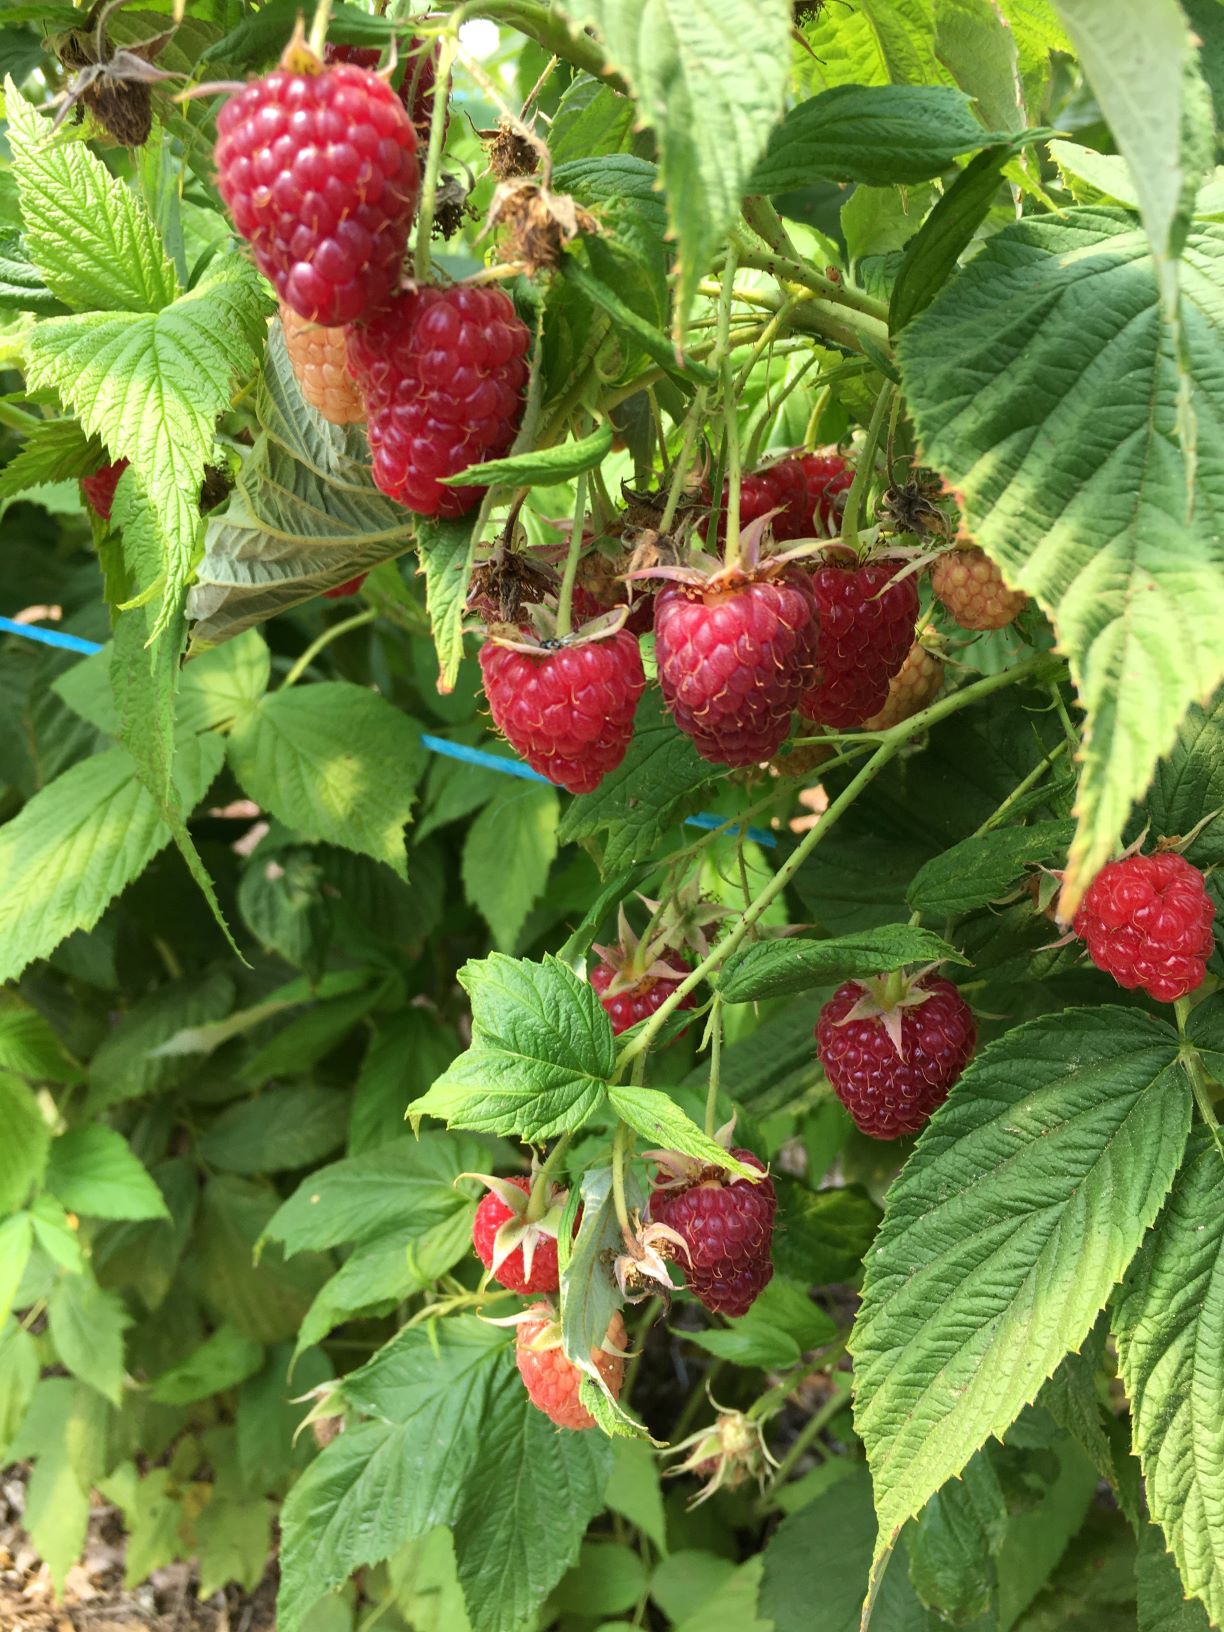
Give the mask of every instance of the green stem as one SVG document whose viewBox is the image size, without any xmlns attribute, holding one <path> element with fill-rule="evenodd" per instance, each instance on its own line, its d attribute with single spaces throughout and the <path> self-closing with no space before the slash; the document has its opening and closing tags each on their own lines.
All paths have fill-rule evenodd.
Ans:
<svg viewBox="0 0 1224 1632">
<path fill-rule="evenodd" d="M 790 238 L 783 223 L 770 199 L 764 195 L 750 195 L 742 201 L 742 212 L 745 220 L 755 233 L 777 253 L 796 261 L 800 260 L 799 253 Z"/>
<path fill-rule="evenodd" d="M 535 0 L 481 0 L 466 7 L 466 14 L 500 22 L 531 38 L 547 52 L 584 71 L 624 95 L 628 95 L 628 87 L 623 79 L 606 66 L 603 53 L 593 37 L 581 30 L 572 30 L 562 15 Z M 454 0 L 439 0 L 439 9 L 454 9 Z"/>
<path fill-rule="evenodd" d="M 709 1397 L 716 1381 L 726 1367 L 727 1361 L 716 1358 L 705 1374 L 697 1379 L 671 1432 L 671 1438 L 673 1443 L 683 1439 L 691 1427 L 694 1419 L 704 1400 Z"/>
<path fill-rule="evenodd" d="M 427 159 L 419 198 L 413 260 L 414 277 L 418 283 L 424 283 L 429 277 L 431 262 L 431 241 L 436 193 L 446 132 L 450 75 L 455 52 L 454 35 L 443 35 L 438 43 Z M 458 27 L 462 13 L 461 7 L 453 20 L 453 26 Z"/>
<path fill-rule="evenodd" d="M 1061 756 L 1069 750 L 1070 744 L 1065 737 L 1049 751 L 1039 764 L 1022 779 L 991 815 L 979 827 L 972 836 L 977 837 L 996 828 L 1016 802 L 1040 782 Z"/>
<path fill-rule="evenodd" d="M 709 1079 L 705 1111 L 705 1134 L 713 1139 L 717 1123 L 717 1106 L 720 1090 L 722 1035 L 721 997 L 715 994 L 709 1019 L 711 1041 Z"/>
<path fill-rule="evenodd" d="M 281 684 L 281 689 L 288 689 L 298 681 L 321 651 L 343 634 L 374 621 L 377 616 L 375 609 L 368 608 L 329 627 L 311 643 L 291 667 Z"/>
<path fill-rule="evenodd" d="M 0 403 L 0 425 L 27 435 L 46 422 L 39 417 L 8 403 Z"/>
<path fill-rule="evenodd" d="M 686 477 L 691 464 L 698 428 L 704 416 L 706 393 L 704 386 L 699 386 L 684 421 L 681 447 L 673 467 L 671 483 L 665 508 L 659 524 L 660 534 L 667 534 L 673 524 Z"/>
<path fill-rule="evenodd" d="M 772 249 L 761 251 L 737 238 L 738 258 L 741 265 L 766 272 L 781 284 L 794 283 L 833 303 L 873 318 L 887 330 L 888 309 L 886 304 L 842 280 L 831 279 L 804 262 L 778 253 Z"/>
<path fill-rule="evenodd" d="M 879 736 L 878 746 L 839 796 L 829 806 L 817 824 L 811 828 L 764 887 L 729 935 L 675 988 L 633 1040 L 626 1044 L 616 1061 L 617 1076 L 639 1054 L 647 1051 L 677 1005 L 733 953 L 776 897 L 784 891 L 807 858 L 871 782 L 907 742 L 940 721 L 1015 683 L 1064 669 L 1062 661 L 1051 653 L 1041 653 L 1009 670 L 985 678 L 946 696 Z"/>
<path fill-rule="evenodd" d="M 528 1222 L 534 1222 L 543 1217 L 549 1209 L 548 1195 L 552 1180 L 572 1141 L 573 1131 L 567 1131 L 561 1135 L 538 1172 L 532 1188 L 525 1215 Z"/>
<path fill-rule="evenodd" d="M 585 472 L 576 477 L 575 504 L 571 536 L 558 597 L 557 622 L 557 636 L 561 640 L 571 632 L 572 599 L 577 570 L 583 547 L 587 485 L 587 476 Z"/>
<path fill-rule="evenodd" d="M 857 552 L 860 546 L 859 529 L 865 497 L 875 473 L 875 457 L 894 388 L 891 383 L 886 381 L 876 399 L 845 506 L 841 538 L 845 543 Z"/>
<path fill-rule="evenodd" d="M 612 1175 L 613 1197 L 616 1214 L 626 1246 L 632 1241 L 634 1235 L 627 1208 L 625 1189 L 625 1168 L 632 1131 L 624 1121 L 618 1121 L 612 1144 Z"/>
<path fill-rule="evenodd" d="M 325 56 L 331 9 L 331 0 L 318 0 L 313 16 L 307 44 L 314 55 L 322 60 Z"/>
<path fill-rule="evenodd" d="M 1192 1008 L 1188 996 L 1175 1000 L 1174 1010 L 1182 1042 L 1180 1057 L 1189 1079 L 1199 1112 L 1210 1133 L 1220 1155 L 1224 1159 L 1224 1140 L 1211 1098 L 1200 1054 L 1186 1034 L 1186 1023 Z"/>
<path fill-rule="evenodd" d="M 740 462 L 736 400 L 729 348 L 730 322 L 736 264 L 735 246 L 728 250 L 720 297 L 717 352 L 719 359 L 725 439 L 725 475 L 728 489 L 725 510 L 724 560 L 728 569 L 738 567 L 740 558 Z"/>
<path fill-rule="evenodd" d="M 761 1505 L 764 1512 L 775 1506 L 777 1493 L 784 1486 L 798 1462 L 832 1420 L 849 1406 L 849 1395 L 847 1389 L 834 1394 L 809 1418 L 781 1460 L 770 1483 L 770 1490 Z"/>
</svg>

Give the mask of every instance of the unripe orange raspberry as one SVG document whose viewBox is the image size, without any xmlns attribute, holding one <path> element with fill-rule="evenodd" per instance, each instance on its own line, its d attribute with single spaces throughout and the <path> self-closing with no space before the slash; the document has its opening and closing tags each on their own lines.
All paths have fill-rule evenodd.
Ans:
<svg viewBox="0 0 1224 1632">
<path fill-rule="evenodd" d="M 1008 588 L 998 567 L 979 547 L 954 549 L 938 557 L 931 568 L 931 582 L 934 593 L 961 627 L 974 632 L 999 629 L 1012 623 L 1027 603 L 1026 594 Z"/>
<path fill-rule="evenodd" d="M 358 387 L 347 369 L 345 332 L 342 327 L 326 327 L 308 321 L 282 302 L 280 310 L 287 351 L 304 399 L 332 424 L 342 425 L 364 421 L 365 411 Z"/>
<path fill-rule="evenodd" d="M 581 1431 L 595 1426 L 595 1420 L 581 1403 L 579 1392 L 583 1372 L 565 1356 L 561 1343 L 559 1322 L 551 1305 L 542 1302 L 531 1307 L 516 1329 L 516 1363 L 532 1403 L 560 1427 Z M 620 1311 L 613 1315 L 604 1338 L 605 1348 L 592 1350 L 592 1360 L 613 1397 L 618 1398 L 623 1382 L 627 1333 Z"/>
<path fill-rule="evenodd" d="M 944 666 L 941 660 L 916 641 L 908 653 L 900 670 L 890 682 L 888 697 L 882 709 L 862 726 L 864 730 L 883 731 L 911 718 L 935 700 L 943 686 Z"/>
</svg>

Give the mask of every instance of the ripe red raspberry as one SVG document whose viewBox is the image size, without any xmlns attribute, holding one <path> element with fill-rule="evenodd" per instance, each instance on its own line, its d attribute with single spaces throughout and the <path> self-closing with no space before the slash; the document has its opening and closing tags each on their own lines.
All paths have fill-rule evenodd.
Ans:
<svg viewBox="0 0 1224 1632">
<path fill-rule="evenodd" d="M 843 456 L 835 452 L 805 454 L 801 460 L 811 510 L 812 532 L 834 535 L 840 530 L 842 512 L 845 501 L 843 497 L 853 483 L 854 469 Z"/>
<path fill-rule="evenodd" d="M 1091 961 L 1127 989 L 1141 988 L 1159 1002 L 1174 1002 L 1201 985 L 1214 944 L 1213 927 L 1216 908 L 1206 890 L 1202 873 L 1177 852 L 1165 851 L 1150 855 L 1131 855 L 1104 866 L 1085 894 L 1074 920 L 1074 933 L 1086 941 Z"/>
<path fill-rule="evenodd" d="M 890 680 L 887 699 L 882 709 L 863 723 L 865 729 L 882 731 L 911 718 L 933 702 L 942 688 L 944 676 L 944 663 L 920 643 L 915 642 L 896 675 Z"/>
<path fill-rule="evenodd" d="M 806 718 L 838 729 L 857 726 L 885 707 L 890 679 L 900 670 L 911 646 L 920 603 L 914 576 L 889 584 L 901 563 L 894 560 L 876 560 L 855 568 L 831 563 L 821 567 L 811 576 L 819 612 L 821 680 L 800 699 L 799 710 Z"/>
<path fill-rule="evenodd" d="M 239 232 L 251 242 L 257 264 L 283 300 L 306 319 L 332 326 L 348 323 L 378 306 L 396 288 L 419 189 L 416 138 L 410 120 L 394 91 L 377 75 L 346 61 L 325 67 L 298 45 L 291 44 L 284 61 L 309 72 L 281 67 L 232 96 L 218 113 L 216 154 L 218 187 Z"/>
<path fill-rule="evenodd" d="M 722 574 L 705 581 L 668 583 L 657 593 L 654 624 L 659 681 L 667 705 L 679 727 L 691 737 L 699 754 L 713 763 L 740 766 L 758 763 L 771 757 L 789 733 L 792 709 L 816 678 L 817 617 L 809 577 L 797 569 L 751 576 Z"/>
<path fill-rule="evenodd" d="M 810 535 L 812 514 L 803 467 L 799 459 L 787 458 L 763 470 L 744 476 L 741 481 L 740 502 L 740 522 L 742 527 L 780 506 L 781 512 L 773 517 L 770 525 L 775 540 L 786 541 Z M 725 517 L 729 483 L 724 483 L 718 533 L 720 540 L 725 534 Z"/>
<path fill-rule="evenodd" d="M 776 1211 L 776 1193 L 768 1176 L 755 1182 L 708 1167 L 676 1182 L 663 1172 L 657 1178 L 649 1200 L 649 1218 L 674 1229 L 687 1245 L 689 1257 L 678 1251 L 676 1259 L 689 1289 L 711 1311 L 733 1316 L 743 1315 L 772 1278 L 771 1243 Z M 738 1147 L 730 1152 L 743 1163 L 765 1173 L 765 1165 L 753 1153 Z"/>
<path fill-rule="evenodd" d="M 554 1310 L 546 1302 L 532 1306 L 516 1328 L 516 1363 L 532 1404 L 558 1426 L 576 1431 L 595 1427 L 595 1420 L 581 1403 L 579 1389 L 584 1372 L 566 1357 L 560 1343 L 560 1332 Z M 618 1310 L 609 1323 L 602 1348 L 590 1351 L 592 1360 L 613 1398 L 618 1398 L 623 1384 L 627 1335 L 623 1319 Z"/>
<path fill-rule="evenodd" d="M 517 1215 L 494 1189 L 490 1189 L 479 1202 L 473 1223 L 473 1245 L 483 1265 L 503 1287 L 521 1294 L 547 1293 L 558 1290 L 559 1280 L 557 1241 L 555 1235 L 537 1231 L 532 1239 L 530 1273 L 526 1265 L 523 1245 L 516 1246 L 494 1268 L 496 1255 L 495 1239 L 501 1227 Z M 526 1196 L 530 1195 L 532 1183 L 527 1176 L 515 1176 L 499 1182 L 522 1192 Z"/>
<path fill-rule="evenodd" d="M 459 286 L 445 290 L 433 287 L 401 293 L 370 320 L 349 330 L 348 361 L 365 397 L 375 482 L 384 493 L 422 515 L 456 517 L 478 504 L 484 489 L 478 486 L 444 487 L 440 479 L 507 452 L 512 444 L 521 410 L 530 336 L 504 291 L 485 287 Z"/>
<path fill-rule="evenodd" d="M 109 523 L 116 489 L 123 472 L 128 468 L 129 461 L 124 458 L 105 466 L 92 474 L 82 477 L 80 483 L 85 499 L 97 515 Z"/>
<path fill-rule="evenodd" d="M 623 759 L 632 736 L 634 716 L 645 681 L 637 640 L 623 629 L 611 637 L 528 651 L 487 641 L 479 655 L 485 690 L 494 722 L 512 746 L 535 770 L 574 794 L 591 792 Z"/>
<path fill-rule="evenodd" d="M 819 1058 L 832 1087 L 861 1132 L 876 1139 L 889 1139 L 919 1131 L 945 1098 L 972 1054 L 977 1031 L 970 1007 L 950 981 L 931 973 L 907 984 L 900 997 L 890 1003 L 884 978 L 877 982 L 842 984 L 821 1010 L 816 1030 Z"/>
<path fill-rule="evenodd" d="M 1010 590 L 1005 583 L 1000 569 L 979 547 L 953 549 L 939 556 L 931 567 L 931 582 L 934 593 L 961 627 L 967 630 L 980 631 L 999 629 L 1011 624 L 1028 602 L 1024 592 Z"/>
<path fill-rule="evenodd" d="M 440 43 L 436 42 L 427 52 L 423 39 L 412 37 L 404 53 L 408 58 L 397 93 L 411 120 L 416 135 L 419 153 L 423 154 L 428 143 L 432 110 L 432 95 Z M 334 44 L 327 44 L 325 58 L 328 63 L 345 62 L 370 70 L 377 68 L 381 58 L 380 49 Z M 443 132 L 449 128 L 449 110 Z"/>
<path fill-rule="evenodd" d="M 608 989 L 617 978 L 619 971 L 604 958 L 588 972 L 588 980 L 599 995 L 602 1006 L 609 1017 L 614 1035 L 618 1035 L 654 1014 L 680 983 L 691 971 L 676 958 L 663 958 L 676 973 L 675 980 L 647 973 L 642 979 L 629 987 L 607 995 Z M 695 997 L 691 992 L 677 1004 L 677 1009 L 692 1009 L 695 1005 Z"/>
<path fill-rule="evenodd" d="M 280 314 L 287 353 L 304 400 L 332 424 L 341 425 L 365 421 L 365 409 L 359 392 L 347 366 L 345 330 L 341 327 L 330 327 L 309 323 L 281 301 Z"/>
<path fill-rule="evenodd" d="M 359 592 L 368 574 L 363 572 L 350 579 L 323 592 L 323 597 L 330 599 L 339 599 L 353 596 Z"/>
</svg>

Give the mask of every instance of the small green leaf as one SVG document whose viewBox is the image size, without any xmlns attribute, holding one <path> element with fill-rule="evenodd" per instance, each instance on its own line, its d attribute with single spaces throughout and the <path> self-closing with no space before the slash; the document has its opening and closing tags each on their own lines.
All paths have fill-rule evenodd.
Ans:
<svg viewBox="0 0 1224 1632">
<path fill-rule="evenodd" d="M 444 485 L 462 485 L 478 479 L 482 486 L 549 486 L 566 482 L 600 465 L 611 450 L 613 438 L 612 425 L 604 423 L 588 436 L 545 449 L 540 449 L 475 465 L 453 476 L 440 478 Z"/>
<path fill-rule="evenodd" d="M 753 944 L 728 958 L 717 985 L 726 1002 L 736 1003 L 779 996 L 891 972 L 912 964 L 951 961 L 964 964 L 966 960 L 935 933 L 911 925 L 891 925 L 825 941 L 785 938 Z"/>
<path fill-rule="evenodd" d="M 907 901 L 917 911 L 937 918 L 959 915 L 998 900 L 1023 876 L 1026 865 L 1059 859 L 1074 834 L 1073 822 L 1043 821 L 1026 827 L 1002 828 L 967 838 L 925 864 L 916 875 L 907 893 Z"/>
<path fill-rule="evenodd" d="M 779 1272 L 820 1286 L 855 1279 L 868 1254 L 881 1218 L 880 1207 L 859 1185 L 813 1191 L 780 1173 L 773 1178 L 779 1201 L 779 1220 L 774 1239 L 774 1260 Z"/>
<path fill-rule="evenodd" d="M 260 1370 L 264 1359 L 264 1348 L 231 1326 L 222 1324 L 210 1337 L 183 1360 L 156 1378 L 150 1387 L 150 1397 L 160 1403 L 170 1405 L 187 1405 L 236 1387 Z"/>
<path fill-rule="evenodd" d="M 1201 1603 L 1196 1599 L 1188 1599 L 1174 1559 L 1166 1550 L 1164 1537 L 1156 1523 L 1146 1523 L 1141 1530 L 1136 1568 L 1138 1632 L 1210 1632 L 1211 1625 Z"/>
<path fill-rule="evenodd" d="M 49 419 L 39 424 L 26 438 L 18 452 L 0 473 L 0 503 L 38 486 L 74 478 L 89 472 L 101 460 L 102 450 L 99 444 L 88 437 L 75 419 Z"/>
<path fill-rule="evenodd" d="M 869 1258 L 861 1311 L 854 1330 L 857 1423 L 872 1469 L 880 1528 L 877 1558 L 889 1549 L 897 1533 L 992 1435 L 1001 1435 L 1070 1349 L 1078 1348 L 1154 1219 L 1177 1169 L 1189 1129 L 1189 1090 L 1172 1029 L 1134 1010 L 1105 1007 L 1065 1012 L 1014 1028 L 971 1064 L 923 1134 L 914 1155 L 889 1191 L 884 1221 Z"/>
<path fill-rule="evenodd" d="M 132 1322 L 118 1296 L 102 1291 L 89 1273 L 63 1275 L 57 1280 L 48 1300 L 48 1318 L 51 1338 L 62 1364 L 116 1406 L 120 1405 L 124 1373 L 124 1332 Z"/>
<path fill-rule="evenodd" d="M 81 1071 L 48 1022 L 35 1008 L 26 1004 L 14 993 L 0 992 L 0 1072 L 9 1072 L 31 1083 L 52 1082 L 65 1085 L 76 1084 L 83 1080 Z"/>
<path fill-rule="evenodd" d="M 609 1102 L 615 1113 L 654 1148 L 672 1150 L 750 1180 L 760 1171 L 740 1162 L 699 1127 L 666 1092 L 634 1084 L 618 1084 L 608 1088 Z"/>
<path fill-rule="evenodd" d="M 554 788 L 514 782 L 486 805 L 469 827 L 464 843 L 462 871 L 465 896 L 489 924 L 496 947 L 505 953 L 514 951 L 530 910 L 543 894 L 556 853 L 560 802 Z M 513 857 L 513 866 L 506 865 L 507 857 Z"/>
<path fill-rule="evenodd" d="M 990 1610 L 995 1586 L 994 1554 L 1003 1542 L 1008 1522 L 1008 1512 L 1003 1491 L 987 1451 L 982 1450 L 970 1460 L 959 1479 L 951 1480 L 931 1497 L 908 1537 L 910 1579 L 922 1602 L 955 1626 L 969 1625 Z M 900 1569 L 901 1559 L 892 1566 Z"/>
<path fill-rule="evenodd" d="M 14 1303 L 33 1246 L 33 1222 L 29 1213 L 19 1212 L 0 1223 L 0 1330 L 3 1330 Z"/>
<path fill-rule="evenodd" d="M 114 176 L 85 143 L 51 135 L 50 121 L 37 113 L 9 78 L 4 82 L 8 127 L 21 203 L 27 249 L 51 290 L 70 306 L 82 310 L 158 311 L 174 300 L 178 292 L 177 280 L 156 231 L 135 191 Z"/>
<path fill-rule="evenodd" d="M 218 1170 L 244 1174 L 282 1172 L 314 1164 L 343 1144 L 347 1100 L 333 1089 L 303 1085 L 273 1088 L 249 1100 L 240 1101 L 223 1112 L 198 1142 L 198 1151 L 205 1162 Z"/>
<path fill-rule="evenodd" d="M 957 157 L 1008 138 L 1008 131 L 988 133 L 974 116 L 970 98 L 955 88 L 932 86 L 843 86 L 827 90 L 793 108 L 773 133 L 767 151 L 752 176 L 749 192 L 772 194 L 807 186 L 818 180 L 878 185 L 919 183 L 949 170 Z"/>
<path fill-rule="evenodd" d="M 161 1191 L 120 1133 L 102 1124 L 91 1124 L 68 1130 L 52 1142 L 45 1187 L 70 1211 L 92 1217 L 123 1220 L 170 1219 Z"/>
<path fill-rule="evenodd" d="M 152 797 L 137 779 L 134 762 L 124 749 L 116 747 L 75 764 L 41 790 L 0 831 L 0 875 L 10 881 L 0 902 L 0 980 L 12 978 L 36 958 L 44 957 L 74 930 L 92 928 L 114 897 L 134 879 L 171 838 Z M 203 737 L 182 745 L 174 770 L 184 810 L 194 809 L 219 770 L 225 747 L 219 738 Z"/>
<path fill-rule="evenodd" d="M 14 1211 L 25 1204 L 33 1187 L 43 1176 L 51 1141 L 51 1131 L 31 1088 L 17 1077 L 0 1070 L 0 1125 L 4 1131 L 0 1144 L 0 1212 Z"/>
<path fill-rule="evenodd" d="M 306 839 L 336 844 L 386 863 L 401 877 L 406 876 L 403 828 L 411 816 L 415 787 L 427 763 L 416 726 L 394 706 L 375 693 L 348 682 L 325 682 L 271 693 L 236 723 L 228 741 L 232 769 L 247 794 Z"/>
<path fill-rule="evenodd" d="M 611 1027 L 593 989 L 553 957 L 534 963 L 494 954 L 484 961 L 468 962 L 458 977 L 471 998 L 473 1013 L 472 1044 L 409 1110 L 414 1124 L 424 1115 L 438 1116 L 454 1126 L 541 1140 L 580 1126 L 603 1099 L 615 1054 Z"/>
</svg>

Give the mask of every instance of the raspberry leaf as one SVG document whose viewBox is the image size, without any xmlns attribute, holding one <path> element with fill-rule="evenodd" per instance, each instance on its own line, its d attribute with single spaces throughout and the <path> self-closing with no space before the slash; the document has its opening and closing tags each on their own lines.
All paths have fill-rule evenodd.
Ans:
<svg viewBox="0 0 1224 1632">
<path fill-rule="evenodd" d="M 1001 898 L 1022 876 L 1025 865 L 1059 859 L 1074 834 L 1073 822 L 1045 821 L 1026 827 L 998 829 L 969 837 L 925 864 L 916 874 L 907 893 L 907 901 L 916 911 L 938 918 L 965 913 Z"/>
<path fill-rule="evenodd" d="M 161 1191 L 121 1134 L 101 1123 L 69 1129 L 52 1142 L 44 1185 L 70 1211 L 90 1217 L 122 1220 L 167 1219 L 171 1218 Z"/>
<path fill-rule="evenodd" d="M 1039 1019 L 1009 1032 L 969 1066 L 888 1194 L 885 1217 L 868 1262 L 863 1305 L 852 1341 L 856 1371 L 856 1419 L 872 1471 L 880 1529 L 876 1562 L 889 1552 L 901 1527 L 992 1435 L 1000 1436 L 1068 1352 L 1079 1347 L 1159 1211 L 1181 1159 L 1189 1128 L 1190 1092 L 1172 1029 L 1135 1011 L 1104 1007 Z"/>
<path fill-rule="evenodd" d="M 667 1093 L 635 1084 L 612 1085 L 608 1091 L 609 1103 L 616 1114 L 654 1147 L 674 1151 L 708 1165 L 742 1177 L 751 1178 L 759 1175 L 759 1170 L 737 1160 L 725 1147 L 703 1132 Z"/>
<path fill-rule="evenodd" d="M 425 1095 L 413 1101 L 408 1112 L 415 1126 L 423 1115 L 438 1116 L 452 1125 L 539 1141 L 581 1126 L 604 1099 L 615 1056 L 611 1027 L 594 990 L 551 955 L 540 964 L 494 954 L 487 959 L 467 963 L 458 975 L 472 1002 L 472 1043 Z"/>
<path fill-rule="evenodd" d="M 1224 259 L 1224 227 L 1198 226 L 1187 241 L 1180 367 L 1161 317 L 1159 284 L 1141 233 L 1118 212 L 1078 209 L 1053 220 L 1015 224 L 998 233 L 901 337 L 899 351 L 911 408 L 928 457 L 960 493 L 972 534 L 1013 583 L 1033 595 L 1052 618 L 1088 716 L 1076 834 L 1069 857 L 1061 911 L 1070 916 L 1086 884 L 1112 851 L 1161 754 L 1168 753 L 1189 703 L 1211 693 L 1224 674 L 1223 485 L 1214 459 L 1212 386 L 1224 315 L 1217 270 Z M 1180 392 L 1200 422 L 1196 478 L 1176 433 Z M 1007 393 L 1009 406 L 999 414 L 982 412 L 984 378 Z M 1105 329 L 1090 332 L 1082 317 L 1086 302 L 1112 317 Z M 1046 441 L 1051 424 L 1069 457 L 1051 462 Z"/>
<path fill-rule="evenodd" d="M 110 173 L 104 163 L 81 142 L 52 136 L 50 121 L 35 111 L 11 80 L 5 79 L 5 103 L 24 228 L 24 245 L 52 293 L 77 311 L 157 312 L 174 301 L 179 292 L 178 281 L 154 225 L 136 192 Z"/>
<path fill-rule="evenodd" d="M 388 701 L 369 690 L 346 682 L 327 682 L 268 694 L 236 724 L 229 738 L 230 765 L 247 794 L 306 839 L 335 844 L 385 863 L 402 878 L 407 876 L 403 830 L 411 815 L 416 784 L 426 767 L 418 727 Z M 384 774 L 388 764 L 396 766 L 394 780 Z"/>
<path fill-rule="evenodd" d="M 1203 1451 L 1212 1443 L 1224 1410 L 1224 1385 L 1214 1360 L 1221 1309 L 1221 1270 L 1224 1265 L 1224 1165 L 1207 1129 L 1196 1130 L 1156 1231 L 1132 1266 L 1112 1319 L 1122 1373 L 1133 1416 L 1133 1437 L 1143 1474 L 1148 1507 L 1178 1565 L 1185 1589 L 1203 1602 L 1214 1624 L 1224 1616 L 1224 1569 L 1219 1538 L 1224 1526 L 1224 1481 L 1217 1460 Z"/>
<path fill-rule="evenodd" d="M 8 882 L 0 905 L 1 979 L 13 978 L 35 958 L 44 957 L 75 930 L 93 928 L 115 895 L 139 875 L 171 838 L 152 795 L 140 783 L 133 760 L 123 748 L 114 747 L 76 764 L 38 792 L 0 832 L 0 873 Z M 176 759 L 175 779 L 184 811 L 198 805 L 220 769 L 225 747 L 218 737 L 195 737 L 181 745 Z"/>
<path fill-rule="evenodd" d="M 246 461 L 226 510 L 208 521 L 203 554 L 188 601 L 194 647 L 219 644 L 271 615 L 318 595 L 325 589 L 402 553 L 411 543 L 409 514 L 374 488 L 364 436 L 357 427 L 334 427 L 304 403 L 292 371 L 279 324 L 273 326 L 255 399 L 255 414 L 264 432 Z M 420 533 L 428 583 L 432 539 L 462 536 L 465 548 L 471 528 L 455 523 L 421 523 Z"/>
<path fill-rule="evenodd" d="M 767 151 L 754 170 L 748 190 L 754 193 L 775 194 L 811 185 L 814 180 L 904 185 L 927 181 L 949 169 L 957 157 L 1009 139 L 1009 131 L 988 132 L 974 115 L 971 98 L 953 87 L 901 85 L 873 86 L 844 85 L 828 90 L 794 107 L 771 135 Z"/>
<path fill-rule="evenodd" d="M 563 1349 L 567 1357 L 585 1373 L 581 1399 L 607 1434 L 645 1433 L 618 1404 L 610 1399 L 590 1357 L 592 1349 L 601 1349 L 611 1318 L 620 1307 L 621 1298 L 607 1265 L 625 1248 L 613 1201 L 611 1168 L 601 1168 L 585 1173 L 581 1185 L 582 1221 L 562 1274 L 560 1292 Z M 626 1203 L 632 1213 L 641 1209 L 643 1198 L 633 1171 L 626 1175 Z"/>
<path fill-rule="evenodd" d="M 704 266 L 732 222 L 771 127 L 782 113 L 788 71 L 791 10 L 788 0 L 724 0 L 716 13 L 696 13 L 686 0 L 566 0 L 561 9 L 577 30 L 592 27 L 602 44 L 606 66 L 628 81 L 641 121 L 656 130 L 660 153 L 660 175 L 673 228 L 679 241 L 679 274 L 675 320 L 677 334 L 683 330 Z M 742 51 L 737 43 L 751 39 L 752 51 Z M 736 61 L 735 75 L 726 73 L 729 60 Z"/>
<path fill-rule="evenodd" d="M 503 790 L 486 805 L 469 828 L 464 847 L 462 870 L 465 894 L 489 924 L 495 945 L 504 952 L 514 951 L 531 909 L 543 894 L 557 850 L 556 832 L 560 813 L 558 795 L 552 787 L 522 787 L 516 782 L 510 791 Z M 514 866 L 506 866 L 507 855 L 514 857 Z"/>
<path fill-rule="evenodd" d="M 736 1003 L 778 996 L 887 973 L 914 964 L 953 962 L 964 964 L 969 961 L 935 933 L 912 925 L 891 925 L 823 941 L 795 938 L 759 942 L 728 958 L 719 981 L 719 991 L 726 1001 Z"/>
<path fill-rule="evenodd" d="M 530 451 L 476 464 L 454 475 L 439 478 L 445 486 L 460 486 L 478 479 L 482 485 L 547 486 L 565 482 L 600 465 L 611 450 L 613 433 L 610 423 L 604 423 L 588 436 L 548 448 Z"/>
</svg>

